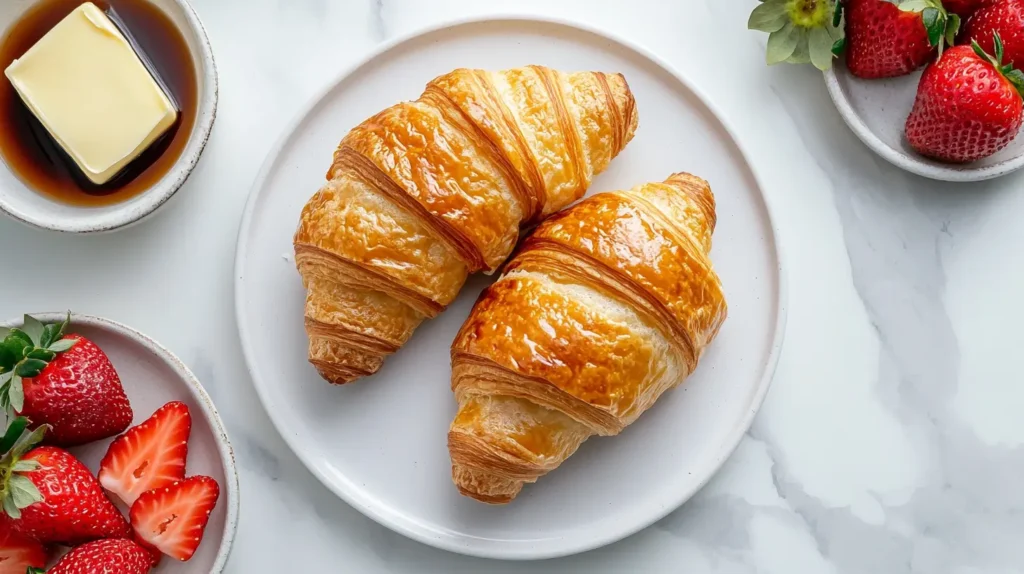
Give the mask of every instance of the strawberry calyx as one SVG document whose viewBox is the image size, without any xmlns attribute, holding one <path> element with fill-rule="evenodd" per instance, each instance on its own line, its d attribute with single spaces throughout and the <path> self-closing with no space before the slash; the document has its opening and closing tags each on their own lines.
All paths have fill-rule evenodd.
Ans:
<svg viewBox="0 0 1024 574">
<path fill-rule="evenodd" d="M 21 411 L 24 405 L 24 393 L 22 379 L 38 376 L 42 371 L 57 355 L 70 349 L 77 343 L 78 339 L 65 339 L 64 334 L 70 322 L 70 311 L 66 319 L 59 323 L 44 324 L 30 315 L 25 314 L 22 328 L 0 328 L 0 388 L 0 408 L 8 413 L 8 418 Z"/>
<path fill-rule="evenodd" d="M 954 46 L 956 36 L 960 29 L 962 21 L 959 15 L 947 11 L 940 0 L 887 0 L 897 5 L 901 11 L 920 13 L 928 37 L 929 45 L 938 48 L 938 56 L 941 56 L 946 46 Z"/>
<path fill-rule="evenodd" d="M 1021 97 L 1024 98 L 1024 72 L 1014 68 L 1012 63 L 1003 64 L 1004 52 L 1004 45 L 997 31 L 993 35 L 995 55 L 988 53 L 980 46 L 976 40 L 972 40 L 972 48 L 976 55 L 990 64 L 1004 77 L 1007 79 Z"/>
<path fill-rule="evenodd" d="M 836 54 L 840 53 L 843 37 L 841 0 L 762 0 L 749 15 L 748 29 L 769 33 L 766 49 L 766 64 L 772 65 L 784 62 L 796 64 L 811 64 L 821 70 L 829 69 Z"/>
<path fill-rule="evenodd" d="M 0 441 L 0 450 L 3 454 L 0 458 L 0 501 L 4 513 L 12 519 L 20 519 L 21 510 L 44 499 L 32 480 L 21 474 L 40 469 L 40 463 L 34 460 L 23 460 L 24 455 L 41 442 L 49 426 L 42 425 L 33 430 L 29 430 L 30 421 L 24 417 L 17 417 L 12 420 Z"/>
</svg>

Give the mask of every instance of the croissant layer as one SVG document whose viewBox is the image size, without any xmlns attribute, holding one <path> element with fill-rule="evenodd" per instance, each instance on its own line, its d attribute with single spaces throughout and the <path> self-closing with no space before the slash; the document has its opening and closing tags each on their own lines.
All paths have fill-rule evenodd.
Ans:
<svg viewBox="0 0 1024 574">
<path fill-rule="evenodd" d="M 592 435 L 615 435 L 647 411 L 664 392 L 682 382 L 694 370 L 701 355 L 720 328 L 728 312 L 721 284 L 710 262 L 711 236 L 716 222 L 714 198 L 707 182 L 689 174 L 675 174 L 663 182 L 597 195 L 544 221 L 505 268 L 504 275 L 481 295 L 452 346 L 452 387 L 460 408 L 447 435 L 455 482 L 461 493 L 487 503 L 509 503 L 523 487 L 557 467 Z"/>
<path fill-rule="evenodd" d="M 622 75 L 593 72 L 566 73 L 537 65 L 496 72 L 461 68 L 430 81 L 419 99 L 390 106 L 352 129 L 340 142 L 327 173 L 327 182 L 304 206 L 294 238 L 296 263 L 307 290 L 306 325 L 310 343 L 310 360 L 330 382 L 343 383 L 378 371 L 386 356 L 401 347 L 422 320 L 436 316 L 456 297 L 470 272 L 493 272 L 511 255 L 523 226 L 535 223 L 581 197 L 591 182 L 633 137 L 638 121 L 633 97 Z"/>
</svg>

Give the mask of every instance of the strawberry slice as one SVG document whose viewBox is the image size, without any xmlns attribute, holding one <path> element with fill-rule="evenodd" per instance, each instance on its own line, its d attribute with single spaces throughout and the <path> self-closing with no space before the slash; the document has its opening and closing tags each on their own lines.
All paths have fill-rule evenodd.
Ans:
<svg viewBox="0 0 1024 574">
<path fill-rule="evenodd" d="M 185 478 L 187 447 L 191 426 L 191 417 L 187 406 L 180 402 L 170 402 L 159 409 L 147 420 L 131 429 L 111 443 L 105 456 L 102 460 L 98 477 L 101 485 L 108 491 L 114 494 L 130 507 L 143 492 L 168 486 Z"/>
<path fill-rule="evenodd" d="M 210 515 L 219 497 L 219 485 L 214 479 L 204 476 L 193 476 L 168 487 L 147 491 L 138 498 L 130 510 L 131 523 L 138 541 L 143 545 L 157 550 L 173 558 L 183 561 L 189 560 L 199 546 Z"/>
<path fill-rule="evenodd" d="M 34 540 L 19 534 L 12 530 L 7 520 L 3 519 L 0 523 L 0 574 L 25 574 L 28 568 L 44 568 L 47 562 L 47 554 L 42 544 Z"/>
</svg>

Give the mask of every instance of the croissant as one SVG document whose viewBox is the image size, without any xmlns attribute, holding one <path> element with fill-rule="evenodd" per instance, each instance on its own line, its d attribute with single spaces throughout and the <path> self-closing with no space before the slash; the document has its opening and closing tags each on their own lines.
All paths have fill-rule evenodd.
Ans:
<svg viewBox="0 0 1024 574">
<path fill-rule="evenodd" d="M 509 503 L 523 487 L 559 466 L 591 435 L 616 435 L 654 404 L 665 391 L 681 383 L 695 368 L 705 348 L 714 339 L 728 312 L 722 286 L 709 259 L 712 233 L 716 224 L 715 201 L 707 181 L 681 172 L 660 183 L 651 183 L 628 190 L 598 194 L 546 220 L 527 238 L 498 281 L 483 292 L 452 345 L 452 387 L 459 407 L 448 434 L 453 480 L 462 494 L 487 503 Z"/>
<path fill-rule="evenodd" d="M 633 137 L 638 121 L 634 99 L 623 75 L 594 72 L 564 73 L 537 65 L 497 72 L 461 68 L 432 80 L 417 101 L 400 103 L 373 116 L 349 132 L 336 149 L 325 185 L 304 205 L 294 239 L 295 261 L 306 289 L 305 326 L 309 340 L 309 360 L 326 380 L 339 385 L 378 371 L 386 356 L 399 349 L 423 320 L 438 315 L 457 295 L 470 272 L 493 272 L 512 252 L 521 231 L 581 197 L 592 181 Z"/>
</svg>

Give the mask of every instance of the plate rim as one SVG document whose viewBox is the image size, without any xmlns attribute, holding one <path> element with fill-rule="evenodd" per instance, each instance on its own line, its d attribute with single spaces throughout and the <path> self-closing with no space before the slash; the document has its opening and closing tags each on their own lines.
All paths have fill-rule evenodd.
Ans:
<svg viewBox="0 0 1024 574">
<path fill-rule="evenodd" d="M 990 166 L 958 169 L 953 163 L 948 166 L 935 164 L 923 159 L 905 154 L 882 140 L 866 123 L 856 111 L 848 95 L 841 85 L 835 68 L 843 63 L 837 63 L 823 73 L 827 90 L 834 106 L 850 130 L 873 152 L 893 165 L 910 173 L 934 180 L 958 183 L 978 182 L 1005 176 L 1024 168 L 1024 149 L 1017 155 Z M 1024 130 L 1017 136 L 1024 137 Z"/>
<path fill-rule="evenodd" d="M 70 312 L 71 324 L 85 325 L 120 335 L 141 346 L 168 365 L 186 384 L 212 428 L 226 481 L 226 513 L 221 543 L 209 574 L 221 574 L 225 569 L 233 547 L 238 524 L 239 502 L 239 478 L 233 449 L 225 427 L 213 402 L 205 389 L 185 363 L 168 349 L 147 335 L 123 323 L 102 317 L 83 313 Z M 44 322 L 56 322 L 64 319 L 68 313 L 63 312 L 26 313 Z M 16 327 L 24 324 L 22 317 L 5 321 L 0 324 L 6 327 Z"/>
<path fill-rule="evenodd" d="M 416 28 L 378 44 L 363 57 L 341 70 L 300 107 L 269 149 L 249 191 L 239 228 L 235 254 L 234 277 L 235 318 L 244 359 L 258 397 L 271 422 L 283 440 L 312 475 L 333 494 L 375 522 L 406 537 L 432 547 L 467 556 L 505 560 L 538 560 L 564 557 L 599 548 L 626 538 L 648 527 L 678 508 L 704 487 L 735 451 L 763 403 L 775 374 L 784 340 L 788 313 L 788 272 L 775 209 L 758 170 L 750 159 L 751 155 L 718 106 L 684 74 L 643 45 L 592 24 L 553 16 L 517 13 L 502 13 L 455 18 Z M 305 119 L 341 82 L 389 52 L 420 37 L 455 28 L 494 23 L 534 23 L 558 26 L 583 32 L 611 42 L 640 56 L 667 73 L 697 98 L 729 137 L 750 172 L 764 205 L 775 249 L 778 278 L 778 291 L 775 303 L 777 311 L 770 352 L 751 407 L 724 443 L 726 447 L 714 461 L 707 476 L 689 489 L 683 490 L 644 519 L 584 540 L 574 540 L 568 544 L 539 548 L 527 543 L 512 546 L 484 548 L 466 544 L 454 536 L 439 536 L 438 532 L 415 524 L 395 521 L 370 500 L 344 489 L 318 468 L 291 428 L 272 414 L 261 377 L 254 367 L 254 353 L 247 333 L 250 329 L 242 308 L 248 235 L 256 205 L 269 174 L 286 143 Z"/>
</svg>

